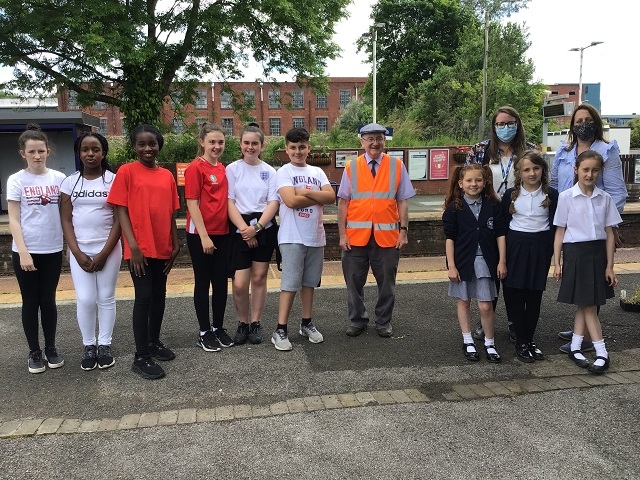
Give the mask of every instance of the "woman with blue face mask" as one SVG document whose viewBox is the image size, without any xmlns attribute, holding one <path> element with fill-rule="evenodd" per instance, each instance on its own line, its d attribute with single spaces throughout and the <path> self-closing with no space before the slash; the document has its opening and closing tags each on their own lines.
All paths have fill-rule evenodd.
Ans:
<svg viewBox="0 0 640 480">
<path fill-rule="evenodd" d="M 513 187 L 515 179 L 514 174 L 515 162 L 526 150 L 537 149 L 535 145 L 525 141 L 525 131 L 518 112 L 510 106 L 504 106 L 497 109 L 492 118 L 490 138 L 472 146 L 466 159 L 466 164 L 477 163 L 490 166 L 492 174 L 493 187 L 500 199 L 506 190 Z M 480 327 L 471 332 L 474 338 L 481 341 L 484 337 L 484 330 Z M 510 341 L 515 343 L 516 335 L 511 323 L 508 323 Z M 497 287 L 499 292 L 499 281 Z M 496 305 L 494 300 L 494 310 Z"/>
</svg>

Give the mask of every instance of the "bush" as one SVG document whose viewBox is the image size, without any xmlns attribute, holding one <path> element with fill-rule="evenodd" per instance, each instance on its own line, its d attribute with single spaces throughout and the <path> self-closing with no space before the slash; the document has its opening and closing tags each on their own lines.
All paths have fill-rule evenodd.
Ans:
<svg viewBox="0 0 640 480">
<path fill-rule="evenodd" d="M 280 163 L 278 158 L 276 154 L 276 150 L 280 150 L 285 148 L 285 141 L 284 137 L 272 137 L 265 140 L 267 144 L 261 153 L 260 158 L 267 163 L 274 165 L 279 165 Z"/>
</svg>

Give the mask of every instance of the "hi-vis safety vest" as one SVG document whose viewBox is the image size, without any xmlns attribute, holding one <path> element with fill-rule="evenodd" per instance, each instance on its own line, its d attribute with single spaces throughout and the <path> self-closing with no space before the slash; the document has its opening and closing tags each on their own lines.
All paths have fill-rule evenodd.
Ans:
<svg viewBox="0 0 640 480">
<path fill-rule="evenodd" d="M 379 247 L 396 247 L 399 235 L 399 215 L 397 206 L 396 195 L 400 183 L 402 163 L 400 158 L 391 159 L 388 154 L 384 154 L 380 163 L 377 168 L 375 178 L 372 174 L 364 155 L 358 157 L 355 162 L 348 162 L 345 168 L 352 186 L 351 197 L 347 211 L 346 232 L 350 244 L 354 246 L 367 246 L 373 229 L 375 241 Z"/>
</svg>

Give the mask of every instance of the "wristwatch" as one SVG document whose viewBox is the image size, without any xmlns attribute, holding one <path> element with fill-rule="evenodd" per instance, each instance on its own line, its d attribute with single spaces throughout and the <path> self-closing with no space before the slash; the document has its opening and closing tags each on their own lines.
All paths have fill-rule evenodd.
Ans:
<svg viewBox="0 0 640 480">
<path fill-rule="evenodd" d="M 400 231 L 405 230 L 403 231 L 408 231 L 408 227 L 406 226 L 400 226 L 399 229 Z"/>
</svg>

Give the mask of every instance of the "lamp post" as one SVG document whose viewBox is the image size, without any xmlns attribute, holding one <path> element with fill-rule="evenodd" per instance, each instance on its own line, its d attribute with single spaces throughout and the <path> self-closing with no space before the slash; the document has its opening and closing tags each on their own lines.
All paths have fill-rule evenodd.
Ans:
<svg viewBox="0 0 640 480">
<path fill-rule="evenodd" d="M 376 80 L 377 60 L 377 28 L 382 28 L 387 24 L 383 23 L 376 23 L 371 27 L 373 62 L 372 82 L 373 84 L 373 123 L 376 123 L 377 117 L 377 84 Z"/>
<path fill-rule="evenodd" d="M 582 78 L 583 56 L 583 51 L 588 48 L 604 43 L 605 42 L 599 41 L 593 41 L 588 45 L 584 47 L 578 47 L 572 48 L 568 51 L 580 51 L 580 63 L 579 84 L 578 105 L 582 105 Z"/>
</svg>

